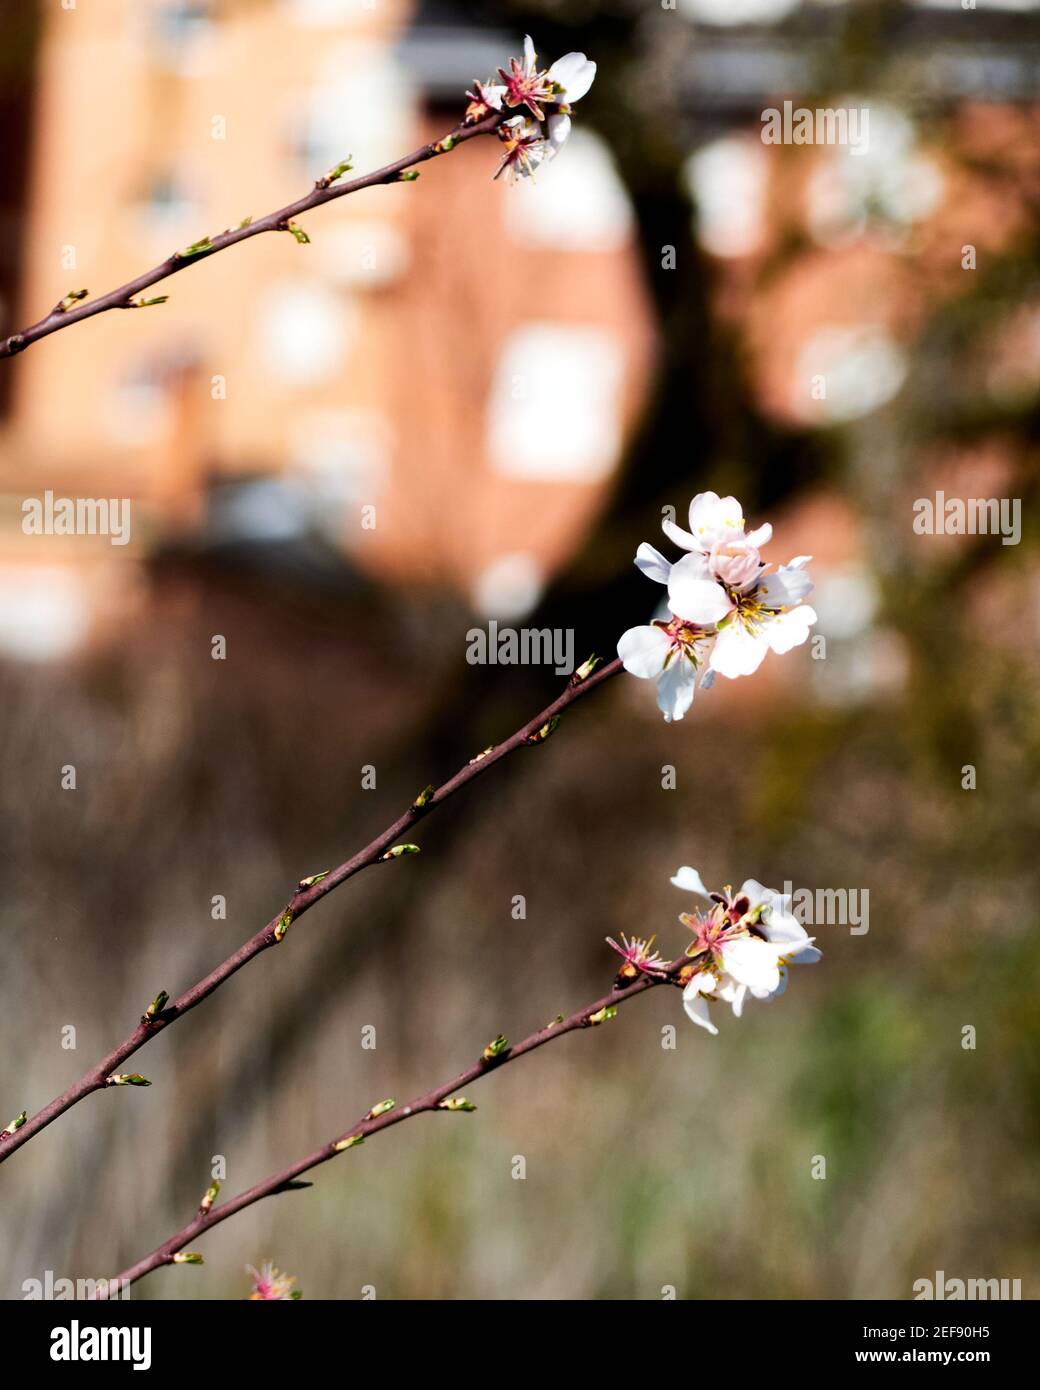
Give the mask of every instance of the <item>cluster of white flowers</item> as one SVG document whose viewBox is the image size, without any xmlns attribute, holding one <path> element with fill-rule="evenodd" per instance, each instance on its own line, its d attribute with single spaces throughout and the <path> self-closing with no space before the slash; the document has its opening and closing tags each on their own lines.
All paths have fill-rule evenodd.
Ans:
<svg viewBox="0 0 1040 1390">
<path fill-rule="evenodd" d="M 675 886 L 695 893 L 712 905 L 707 910 L 680 914 L 680 920 L 695 936 L 685 952 L 691 963 L 680 972 L 685 1010 L 692 1021 L 712 1034 L 719 1032 L 710 1017 L 710 1002 L 730 1003 L 735 1016 L 740 1017 L 747 996 L 766 1001 L 785 992 L 790 964 L 813 964 L 823 955 L 791 911 L 791 898 L 747 879 L 735 895 L 728 886 L 723 892 L 709 892 L 696 869 L 683 865 L 670 880 Z M 619 978 L 634 979 L 638 974 L 663 975 L 667 967 L 651 940 L 621 938 L 621 944 L 607 937 L 608 942 L 626 961 Z"/>
<path fill-rule="evenodd" d="M 510 58 L 509 69 L 498 69 L 499 81 L 475 82 L 466 113 L 467 122 L 475 122 L 495 111 L 514 108 L 519 113 L 506 119 L 498 129 L 505 151 L 495 178 L 507 171 L 511 180 L 530 176 L 543 162 L 556 154 L 571 134 L 571 106 L 589 91 L 596 74 L 596 66 L 584 53 L 572 52 L 559 59 L 547 70 L 540 69 L 532 39 L 528 35 L 524 41 L 524 59 Z"/>
<path fill-rule="evenodd" d="M 695 935 L 687 951 L 696 969 L 684 986 L 684 1008 L 693 1021 L 714 1035 L 718 1030 L 710 1020 L 709 1001 L 729 1002 L 735 1016 L 740 1017 L 747 995 L 763 1001 L 777 996 L 786 990 L 789 964 L 814 964 L 822 955 L 791 910 L 791 898 L 748 879 L 734 895 L 728 887 L 722 892 L 708 892 L 696 870 L 684 865 L 670 881 L 676 886 L 695 893 L 713 904 L 707 912 L 683 913 L 679 918 Z"/>
<path fill-rule="evenodd" d="M 627 630 L 616 648 L 626 670 L 638 677 L 657 680 L 657 702 L 667 721 L 681 719 L 691 704 L 698 684 L 707 689 L 716 672 L 733 680 L 756 671 L 768 649 L 781 654 L 806 641 L 817 614 L 803 602 L 813 587 L 805 567 L 812 556 L 799 556 L 769 574 L 759 551 L 773 536 L 769 523 L 747 532 L 740 504 L 732 497 L 721 498 L 710 490 L 694 497 L 689 510 L 689 532 L 666 519 L 661 528 L 686 554 L 673 564 L 647 542 L 639 546 L 634 563 L 648 577 L 666 586 L 669 618 Z"/>
</svg>

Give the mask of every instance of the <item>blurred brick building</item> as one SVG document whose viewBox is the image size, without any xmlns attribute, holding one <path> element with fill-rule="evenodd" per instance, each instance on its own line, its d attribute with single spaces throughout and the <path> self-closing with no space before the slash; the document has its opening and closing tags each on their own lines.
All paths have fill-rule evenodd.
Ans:
<svg viewBox="0 0 1040 1390">
<path fill-rule="evenodd" d="M 177 536 L 275 541 L 319 533 L 357 569 L 393 581 L 447 586 L 467 596 L 478 611 L 504 616 L 527 609 L 594 516 L 638 407 L 652 352 L 651 325 L 632 246 L 632 211 L 604 145 L 585 128 L 553 167 L 521 187 L 493 181 L 498 144 L 480 139 L 423 168 L 419 183 L 367 190 L 302 219 L 312 244 L 268 234 L 175 277 L 167 305 L 107 315 L 44 341 L 4 368 L 12 377 L 0 434 L 0 598 L 17 588 L 22 612 L 5 645 L 30 656 L 68 647 L 98 606 L 112 618 L 133 594 L 133 561 Z M 516 51 L 518 35 L 416 21 L 405 0 L 276 0 L 256 5 L 191 0 L 110 0 L 105 5 L 47 6 L 37 38 L 30 155 L 18 289 L 3 307 L 6 332 L 37 318 L 69 290 L 102 292 L 204 236 L 284 204 L 347 155 L 364 172 L 446 132 L 462 115 L 465 87 Z M 122 552 L 102 538 L 24 538 L 21 501 L 49 489 L 59 496 L 132 498 L 134 539 Z"/>
</svg>

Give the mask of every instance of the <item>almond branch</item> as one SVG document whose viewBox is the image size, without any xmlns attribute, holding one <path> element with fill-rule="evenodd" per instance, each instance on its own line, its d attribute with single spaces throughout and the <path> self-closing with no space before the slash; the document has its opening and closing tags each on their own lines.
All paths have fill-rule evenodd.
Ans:
<svg viewBox="0 0 1040 1390">
<path fill-rule="evenodd" d="M 159 1033 L 178 1021 L 257 955 L 283 941 L 290 926 L 331 891 L 365 868 L 415 851 L 418 847 L 400 843 L 402 836 L 455 793 L 518 748 L 542 743 L 551 735 L 563 710 L 622 670 L 619 658 L 597 669 L 593 658 L 576 671 L 561 696 L 501 743 L 474 757 L 439 788 L 427 787 L 401 816 L 354 856 L 327 872 L 300 881 L 285 908 L 206 976 L 169 1003 L 161 994 L 155 999 L 132 1032 L 74 1084 L 29 1119 L 20 1114 L 12 1127 L 0 1133 L 0 1163 L 87 1095 L 110 1087 L 149 1084 L 139 1074 L 122 1072 L 122 1065 Z"/>
<path fill-rule="evenodd" d="M 302 229 L 293 226 L 295 217 L 367 187 L 398 182 L 412 167 L 436 157 L 477 136 L 494 133 L 509 113 L 497 110 L 478 122 L 458 124 L 449 134 L 377 170 L 345 182 L 338 181 L 350 165 L 346 162 L 315 182 L 313 189 L 301 198 L 258 219 L 246 221 L 213 237 L 206 237 L 183 251 L 177 251 L 158 265 L 104 295 L 85 301 L 86 291 L 75 291 L 62 298 L 49 313 L 36 323 L 0 341 L 0 358 L 12 357 L 46 336 L 109 310 L 144 307 L 135 297 L 154 285 L 183 270 L 252 237 L 271 231 L 291 232 L 300 240 L 308 239 Z"/>
<path fill-rule="evenodd" d="M 682 971 L 695 968 L 685 956 L 631 979 L 619 974 L 619 982 L 610 992 L 567 1017 L 554 1020 L 511 1047 L 501 1036 L 488 1045 L 479 1059 L 451 1080 L 425 1093 L 399 1109 L 391 1100 L 376 1106 L 344 1133 L 220 1205 L 203 1207 L 189 1223 L 106 1285 L 100 1285 L 96 1296 L 105 1297 L 109 1289 L 121 1293 L 125 1288 L 161 1266 L 179 1263 L 201 1263 L 201 1257 L 193 1253 L 187 1258 L 181 1254 L 185 1247 L 216 1225 L 266 1197 L 294 1190 L 301 1176 L 390 1127 L 424 1113 L 450 1108 L 449 1099 L 491 1072 L 567 1034 L 605 1022 L 622 1003 L 661 984 L 680 985 Z"/>
</svg>

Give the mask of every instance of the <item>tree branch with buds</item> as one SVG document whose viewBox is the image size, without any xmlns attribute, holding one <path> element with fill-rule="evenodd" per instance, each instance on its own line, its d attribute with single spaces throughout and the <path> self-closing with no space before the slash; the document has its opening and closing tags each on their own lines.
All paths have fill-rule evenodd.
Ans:
<svg viewBox="0 0 1040 1390">
<path fill-rule="evenodd" d="M 213 1227 L 264 1198 L 310 1186 L 299 1181 L 303 1175 L 388 1128 L 419 1115 L 439 1111 L 471 1111 L 477 1108 L 459 1093 L 493 1071 L 575 1031 L 597 1026 L 612 1018 L 623 1003 L 659 985 L 681 986 L 697 969 L 687 955 L 669 963 L 660 962 L 639 967 L 626 960 L 611 991 L 567 1017 L 559 1017 L 512 1046 L 501 1034 L 486 1046 L 477 1061 L 449 1081 L 430 1090 L 399 1109 L 393 1099 L 380 1102 L 341 1135 L 220 1205 L 214 1205 L 211 1186 L 192 1220 L 148 1254 L 104 1286 L 98 1296 L 105 1297 L 109 1288 L 119 1292 L 163 1265 L 203 1263 L 201 1254 L 184 1249 Z"/>
<path fill-rule="evenodd" d="M 75 290 L 65 295 L 41 320 L 0 341 L 0 358 L 12 357 L 47 336 L 105 312 L 146 307 L 165 302 L 167 295 L 143 299 L 143 292 L 161 281 L 248 239 L 267 232 L 289 232 L 302 244 L 310 239 L 295 220 L 303 214 L 365 188 L 417 179 L 413 167 L 446 153 L 458 145 L 479 136 L 495 134 L 507 119 L 508 112 L 492 109 L 479 120 L 468 118 L 439 140 L 432 142 L 375 171 L 342 183 L 342 176 L 352 168 L 348 159 L 343 161 L 316 182 L 312 190 L 302 197 L 258 219 L 246 218 L 243 222 L 216 235 L 204 237 L 187 248 L 175 252 L 158 265 L 105 294 L 90 301 L 87 290 Z"/>
<path fill-rule="evenodd" d="M 420 792 L 410 807 L 369 844 L 335 868 L 300 880 L 285 907 L 209 974 L 171 1001 L 164 989 L 152 1000 L 137 1026 L 128 1036 L 70 1087 L 29 1119 L 22 1111 L 0 1134 L 0 1163 L 73 1106 L 95 1092 L 113 1087 L 149 1085 L 141 1074 L 123 1072 L 123 1064 L 162 1031 L 178 1021 L 258 955 L 283 941 L 293 923 L 329 893 L 365 868 L 418 852 L 418 847 L 403 839 L 420 821 L 457 792 L 517 749 L 541 744 L 554 732 L 563 711 L 622 671 L 619 658 L 602 667 L 594 656 L 575 671 L 562 695 L 502 742 L 479 753 L 439 787 L 429 786 Z"/>
</svg>

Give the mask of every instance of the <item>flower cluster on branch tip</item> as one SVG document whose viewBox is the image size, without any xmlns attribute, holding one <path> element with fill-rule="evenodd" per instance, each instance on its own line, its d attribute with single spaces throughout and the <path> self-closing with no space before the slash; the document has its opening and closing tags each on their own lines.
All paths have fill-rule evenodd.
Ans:
<svg viewBox="0 0 1040 1390">
<path fill-rule="evenodd" d="M 691 704 L 698 684 L 707 689 L 717 673 L 733 680 L 755 672 L 769 650 L 782 654 L 805 642 L 818 615 L 803 601 L 814 587 L 805 567 L 812 556 L 798 556 L 770 573 L 759 552 L 773 536 L 769 523 L 749 532 L 738 500 L 708 491 L 695 496 L 689 508 L 689 532 L 667 519 L 662 524 L 663 532 L 686 553 L 674 563 L 645 541 L 638 548 L 634 563 L 644 574 L 667 588 L 667 617 L 627 630 L 616 647 L 625 669 L 637 677 L 656 680 L 658 705 L 667 721 L 682 719 Z"/>
<path fill-rule="evenodd" d="M 511 57 L 508 68 L 498 69 L 498 81 L 474 82 L 473 90 L 466 93 L 470 100 L 465 117 L 466 123 L 472 124 L 490 115 L 492 111 L 516 110 L 517 114 L 503 121 L 498 133 L 504 147 L 504 153 L 495 178 L 507 171 L 511 181 L 531 176 L 542 163 L 556 155 L 571 133 L 572 106 L 590 90 L 596 74 L 596 64 L 579 52 L 572 52 L 559 59 L 549 69 L 540 69 L 532 38 L 525 36 L 523 60 Z"/>
<path fill-rule="evenodd" d="M 710 1017 L 709 1002 L 728 1003 L 739 1018 L 748 997 L 769 1000 L 785 992 L 790 964 L 815 964 L 823 956 L 791 911 L 791 899 L 750 879 L 735 894 L 728 886 L 721 892 L 708 891 L 696 869 L 683 865 L 671 879 L 673 885 L 696 894 L 711 904 L 707 909 L 681 914 L 679 919 L 694 935 L 685 953 L 690 962 L 678 971 L 678 981 L 683 987 L 684 1008 L 692 1021 L 714 1035 L 718 1032 Z M 662 978 L 673 969 L 653 947 L 653 939 L 622 937 L 620 943 L 608 937 L 607 941 L 625 960 L 618 977 L 619 983 L 630 982 L 642 974 Z"/>
</svg>

